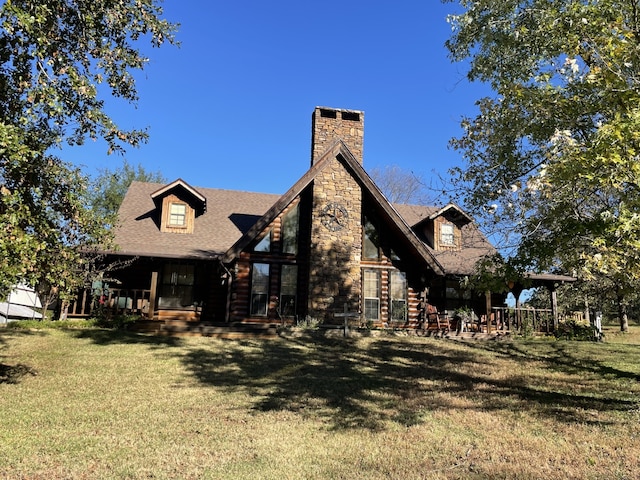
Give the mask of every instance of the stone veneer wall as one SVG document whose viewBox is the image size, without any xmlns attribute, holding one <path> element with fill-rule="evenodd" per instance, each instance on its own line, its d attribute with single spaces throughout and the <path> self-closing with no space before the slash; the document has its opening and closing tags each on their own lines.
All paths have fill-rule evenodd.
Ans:
<svg viewBox="0 0 640 480">
<path fill-rule="evenodd" d="M 334 314 L 343 312 L 345 304 L 351 313 L 360 311 L 361 277 L 362 229 L 361 222 L 362 194 L 361 187 L 338 159 L 333 159 L 314 180 L 313 191 L 309 279 L 308 315 L 312 318 L 329 323 L 341 323 L 342 319 L 336 318 Z M 333 232 L 322 223 L 323 208 L 330 203 L 339 203 L 348 211 L 348 220 L 344 228 Z"/>
</svg>

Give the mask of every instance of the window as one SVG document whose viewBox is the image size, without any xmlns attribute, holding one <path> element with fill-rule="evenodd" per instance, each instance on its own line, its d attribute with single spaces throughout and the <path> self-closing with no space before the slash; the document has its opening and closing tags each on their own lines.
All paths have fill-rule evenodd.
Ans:
<svg viewBox="0 0 640 480">
<path fill-rule="evenodd" d="M 290 317 L 294 317 L 296 313 L 297 293 L 297 279 L 298 267 L 295 265 L 282 265 L 281 274 L 280 297 L 280 302 L 279 306 L 280 310 L 280 314 L 283 318 Z"/>
<path fill-rule="evenodd" d="M 452 246 L 454 245 L 454 226 L 451 224 L 441 224 L 441 245 Z"/>
<path fill-rule="evenodd" d="M 282 253 L 297 255 L 298 247 L 299 217 L 299 212 L 298 205 L 295 205 L 284 217 L 282 223 Z"/>
<path fill-rule="evenodd" d="M 251 315 L 263 316 L 267 316 L 268 301 L 269 279 L 270 268 L 269 264 L 255 263 L 253 265 L 251 283 Z"/>
<path fill-rule="evenodd" d="M 367 259 L 379 259 L 379 248 L 380 244 L 379 235 L 378 231 L 376 227 L 369 219 L 365 217 L 364 221 L 363 236 L 363 257 Z"/>
<path fill-rule="evenodd" d="M 187 208 L 186 204 L 180 203 L 171 203 L 170 205 L 169 226 L 179 227 L 186 226 L 186 214 Z"/>
<path fill-rule="evenodd" d="M 364 270 L 363 274 L 364 311 L 366 320 L 378 320 L 380 316 L 380 276 L 378 271 L 374 270 Z"/>
<path fill-rule="evenodd" d="M 395 271 L 390 271 L 390 303 L 391 307 L 390 318 L 392 321 L 403 322 L 407 320 L 407 284 L 405 272 Z"/>
<path fill-rule="evenodd" d="M 258 243 L 255 247 L 254 250 L 256 252 L 270 252 L 271 248 L 271 229 Z"/>
<path fill-rule="evenodd" d="M 193 306 L 194 300 L 193 292 L 195 283 L 195 269 L 194 265 L 169 263 L 164 265 L 161 281 L 160 295 L 158 301 L 159 307 L 166 308 L 181 308 Z"/>
</svg>

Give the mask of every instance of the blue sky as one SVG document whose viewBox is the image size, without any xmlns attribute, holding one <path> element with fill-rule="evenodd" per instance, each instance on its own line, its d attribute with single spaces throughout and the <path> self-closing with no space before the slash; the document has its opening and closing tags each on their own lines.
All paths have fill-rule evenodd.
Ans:
<svg viewBox="0 0 640 480">
<path fill-rule="evenodd" d="M 394 164 L 428 179 L 461 162 L 459 154 L 447 148 L 448 139 L 460 134 L 460 118 L 475 113 L 475 101 L 487 91 L 466 81 L 464 65 L 451 64 L 444 43 L 452 32 L 445 16 L 457 7 L 434 0 L 386 2 L 331 0 L 320 2 L 239 0 L 235 1 L 193 1 L 165 1 L 165 18 L 182 25 L 177 35 L 182 47 L 148 48 L 151 62 L 138 78 L 140 100 L 136 108 L 107 100 L 107 109 L 123 127 L 149 127 L 150 141 L 137 149 L 130 149 L 125 156 L 129 163 L 162 173 L 169 181 L 179 177 L 194 186 L 276 193 L 283 193 L 309 168 L 311 115 L 316 105 L 365 111 L 364 166 L 368 170 Z M 84 167 L 88 174 L 121 166 L 122 156 L 106 154 L 106 146 L 99 143 L 64 151 L 65 158 Z"/>
</svg>

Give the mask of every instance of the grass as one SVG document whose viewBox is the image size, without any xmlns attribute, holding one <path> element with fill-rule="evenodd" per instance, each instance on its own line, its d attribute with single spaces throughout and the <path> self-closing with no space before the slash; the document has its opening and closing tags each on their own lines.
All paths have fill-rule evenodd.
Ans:
<svg viewBox="0 0 640 480">
<path fill-rule="evenodd" d="M 390 336 L 343 339 L 293 337 L 270 340 L 219 340 L 208 338 L 160 338 L 94 328 L 74 329 L 0 330 L 0 479 L 152 478 L 369 479 L 455 479 L 636 478 L 640 468 L 640 326 L 625 336 L 608 330 L 605 343 L 535 340 L 458 342 L 438 339 Z"/>
</svg>

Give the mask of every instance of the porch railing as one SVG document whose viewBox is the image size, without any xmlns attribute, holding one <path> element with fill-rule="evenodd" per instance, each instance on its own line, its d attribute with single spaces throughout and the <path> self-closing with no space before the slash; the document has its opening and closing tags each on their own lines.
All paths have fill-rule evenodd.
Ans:
<svg viewBox="0 0 640 480">
<path fill-rule="evenodd" d="M 151 290 L 145 289 L 128 289 L 110 288 L 97 291 L 91 288 L 86 288 L 79 293 L 75 300 L 69 304 L 66 314 L 67 317 L 88 317 L 96 314 L 98 309 L 103 309 L 112 314 L 146 314 L 149 310 Z"/>
<path fill-rule="evenodd" d="M 515 308 L 507 307 L 492 307 L 491 321 L 492 329 L 498 331 L 508 331 L 521 332 L 525 329 L 538 333 L 550 333 L 554 332 L 554 318 L 552 309 L 543 309 L 528 307 Z M 586 320 L 582 312 L 572 312 L 567 314 L 558 314 L 558 323 L 561 324 L 571 320 L 579 322 L 585 322 Z M 482 329 L 486 329 L 486 317 L 478 323 L 478 327 Z"/>
</svg>

